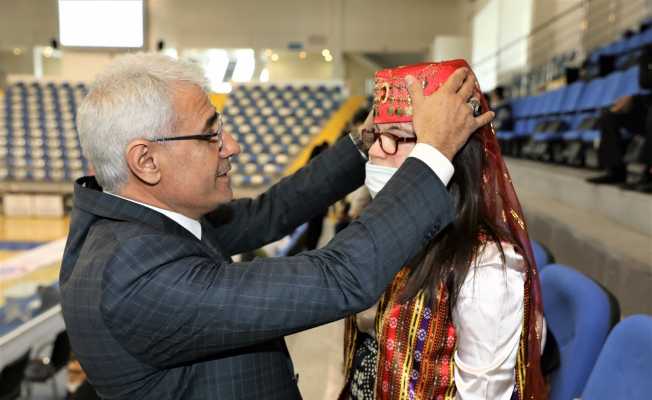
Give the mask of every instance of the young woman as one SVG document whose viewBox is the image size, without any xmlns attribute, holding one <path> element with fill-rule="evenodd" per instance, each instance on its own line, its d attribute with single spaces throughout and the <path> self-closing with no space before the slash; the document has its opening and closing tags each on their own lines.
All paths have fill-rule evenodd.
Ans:
<svg viewBox="0 0 652 400">
<path fill-rule="evenodd" d="M 455 171 L 448 188 L 456 208 L 456 220 L 427 245 L 423 252 L 398 274 L 376 306 L 348 319 L 345 336 L 345 364 L 346 384 L 340 399 L 545 399 L 546 395 L 540 367 L 540 354 L 545 336 L 538 278 L 521 209 L 491 126 L 485 126 L 477 131 L 453 161 Z M 367 168 L 367 186 L 373 197 L 380 190 L 415 147 L 416 140 L 411 121 L 411 102 L 404 79 L 406 75 L 415 76 L 422 84 L 425 96 L 432 93 L 458 68 L 469 67 L 465 61 L 457 60 L 441 63 L 422 64 L 381 71 L 376 74 L 373 129 L 364 132 L 366 140 L 372 141 Z M 473 96 L 484 111 L 489 108 L 479 91 Z"/>
</svg>

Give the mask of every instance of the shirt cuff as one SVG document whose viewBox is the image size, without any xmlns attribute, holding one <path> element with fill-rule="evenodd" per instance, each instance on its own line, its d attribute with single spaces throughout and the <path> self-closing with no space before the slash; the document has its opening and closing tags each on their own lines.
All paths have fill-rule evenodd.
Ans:
<svg viewBox="0 0 652 400">
<path fill-rule="evenodd" d="M 439 151 L 434 147 L 428 144 L 422 143 L 417 143 L 408 156 L 409 157 L 413 157 L 418 159 L 425 163 L 437 176 L 446 187 L 454 174 L 454 168 L 451 162 Z"/>
</svg>

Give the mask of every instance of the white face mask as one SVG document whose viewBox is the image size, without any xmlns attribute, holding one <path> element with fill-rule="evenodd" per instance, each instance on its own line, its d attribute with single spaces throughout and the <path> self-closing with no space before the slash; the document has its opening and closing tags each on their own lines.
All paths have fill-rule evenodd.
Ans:
<svg viewBox="0 0 652 400">
<path fill-rule="evenodd" d="M 394 167 L 390 167 L 372 164 L 370 162 L 366 162 L 366 172 L 365 185 L 369 191 L 372 198 L 374 198 L 377 194 L 385 185 L 390 179 L 393 175 L 398 169 Z"/>
</svg>

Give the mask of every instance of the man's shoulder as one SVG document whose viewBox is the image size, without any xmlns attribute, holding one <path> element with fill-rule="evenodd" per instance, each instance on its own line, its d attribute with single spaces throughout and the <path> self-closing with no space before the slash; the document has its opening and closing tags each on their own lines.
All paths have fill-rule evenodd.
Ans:
<svg viewBox="0 0 652 400">
<path fill-rule="evenodd" d="M 142 267 L 153 264 L 162 263 L 169 259 L 176 259 L 201 253 L 199 242 L 194 238 L 180 234 L 178 230 L 162 230 L 150 225 L 137 221 L 116 220 L 108 218 L 100 218 L 85 229 L 81 227 L 77 229 L 72 221 L 68 245 L 66 253 L 74 256 L 77 265 L 81 260 L 82 263 L 103 264 L 107 267 L 113 264 L 123 266 L 127 264 L 138 265 Z M 71 239 L 77 236 L 77 240 Z"/>
<path fill-rule="evenodd" d="M 161 230 L 149 225 L 135 221 L 119 221 L 106 219 L 97 222 L 89 231 L 88 240 L 108 243 L 112 243 L 116 251 L 126 248 L 131 249 L 142 249 L 142 254 L 149 253 L 146 249 L 164 249 L 168 252 L 174 249 L 183 248 L 184 245 L 193 247 L 198 244 L 197 240 L 186 235 L 182 235 L 175 231 L 169 231 Z"/>
</svg>

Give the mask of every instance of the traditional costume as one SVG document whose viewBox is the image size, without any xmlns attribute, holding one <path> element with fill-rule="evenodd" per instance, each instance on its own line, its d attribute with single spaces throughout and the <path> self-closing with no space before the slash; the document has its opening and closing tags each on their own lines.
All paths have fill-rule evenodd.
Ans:
<svg viewBox="0 0 652 400">
<path fill-rule="evenodd" d="M 485 213 L 504 234 L 500 237 L 502 253 L 496 243 L 486 241 L 477 254 L 460 289 L 455 307 L 450 304 L 449 288 L 441 284 L 434 300 L 428 300 L 423 290 L 409 300 L 401 302 L 400 295 L 409 277 L 411 267 L 404 268 L 395 278 L 375 308 L 347 320 L 345 336 L 345 367 L 346 384 L 340 399 L 416 400 L 435 399 L 455 399 L 458 392 L 463 399 L 546 399 L 546 392 L 540 365 L 540 356 L 545 335 L 538 275 L 521 207 L 503 159 L 492 126 L 485 126 L 473 135 L 479 135 L 484 147 L 485 157 L 482 174 Z M 374 124 L 411 122 L 413 110 L 405 79 L 406 74 L 414 76 L 421 85 L 426 96 L 437 90 L 457 68 L 470 67 L 463 59 L 438 63 L 426 63 L 378 71 L 375 76 Z M 483 112 L 489 109 L 478 88 L 475 97 L 480 98 Z M 368 325 L 360 330 L 358 325 Z"/>
</svg>

